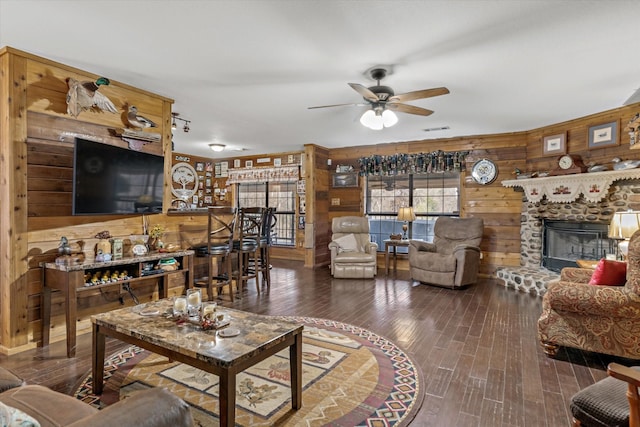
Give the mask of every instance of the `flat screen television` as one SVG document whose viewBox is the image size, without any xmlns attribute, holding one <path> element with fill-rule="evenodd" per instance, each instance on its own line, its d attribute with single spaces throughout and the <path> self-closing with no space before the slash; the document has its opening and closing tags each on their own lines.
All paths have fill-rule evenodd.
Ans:
<svg viewBox="0 0 640 427">
<path fill-rule="evenodd" d="M 94 215 L 158 213 L 162 211 L 164 170 L 164 157 L 92 141 L 76 138 L 74 157 L 73 200 L 72 207 L 73 215 Z"/>
</svg>

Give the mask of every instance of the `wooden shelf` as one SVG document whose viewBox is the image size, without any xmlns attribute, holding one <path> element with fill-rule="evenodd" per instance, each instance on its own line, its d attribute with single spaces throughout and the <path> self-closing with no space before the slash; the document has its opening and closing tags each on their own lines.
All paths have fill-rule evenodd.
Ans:
<svg viewBox="0 0 640 427">
<path fill-rule="evenodd" d="M 76 344 L 77 300 L 78 295 L 90 290 L 119 286 L 140 282 L 144 280 L 159 279 L 159 298 L 168 298 L 168 284 L 167 279 L 169 275 L 179 273 L 185 274 L 185 288 L 193 287 L 193 264 L 194 250 L 160 253 L 154 253 L 104 262 L 69 264 L 45 263 L 41 265 L 43 269 L 42 333 L 42 345 L 46 347 L 49 343 L 51 316 L 51 292 L 55 290 L 61 291 L 65 298 L 66 338 L 67 342 L 67 357 L 74 357 Z M 111 269 L 126 266 L 138 276 L 121 280 L 89 286 L 85 286 L 85 276 L 87 272 Z M 179 258 L 181 262 L 179 269 L 143 276 L 144 264 L 155 262 L 172 258 Z"/>
</svg>

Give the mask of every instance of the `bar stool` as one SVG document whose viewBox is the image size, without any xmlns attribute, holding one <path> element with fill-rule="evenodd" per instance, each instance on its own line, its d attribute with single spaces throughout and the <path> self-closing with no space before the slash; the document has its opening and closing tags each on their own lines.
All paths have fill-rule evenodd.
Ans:
<svg viewBox="0 0 640 427">
<path fill-rule="evenodd" d="M 275 229 L 277 218 L 275 215 L 276 208 L 265 208 L 261 227 L 260 246 L 259 251 L 260 257 L 258 265 L 262 275 L 262 283 L 266 284 L 268 289 L 270 289 L 271 278 L 270 275 L 270 271 L 272 267 L 270 261 L 270 250 L 272 243 L 273 230 Z"/>
<path fill-rule="evenodd" d="M 573 427 L 591 427 L 622 426 L 640 427 L 640 400 L 638 392 L 640 385 L 640 367 L 628 367 L 615 363 L 609 363 L 607 371 L 609 376 L 585 388 L 577 393 L 571 398 L 570 407 L 573 418 Z"/>
<path fill-rule="evenodd" d="M 234 208 L 218 206 L 213 206 L 208 208 L 207 239 L 207 244 L 203 246 L 198 246 L 193 248 L 198 256 L 207 258 L 207 276 L 194 280 L 194 285 L 198 287 L 206 287 L 207 291 L 207 296 L 209 300 L 213 300 L 213 288 L 216 288 L 219 296 L 225 286 L 229 286 L 229 292 L 231 303 L 234 299 L 232 284 L 232 269 L 231 254 L 233 250 L 234 242 L 234 232 L 237 216 L 236 212 Z M 213 262 L 215 258 L 217 270 L 215 272 Z"/>
<path fill-rule="evenodd" d="M 256 279 L 256 285 L 257 293 L 260 294 L 260 288 L 258 280 L 257 269 L 251 267 L 251 259 L 256 260 L 258 256 L 260 233 L 260 223 L 263 213 L 262 208 L 256 207 L 248 207 L 246 208 L 240 208 L 238 212 L 238 222 L 236 228 L 236 237 L 233 241 L 233 250 L 237 255 L 237 263 L 236 280 L 238 293 L 242 293 L 248 280 L 252 279 Z"/>
</svg>

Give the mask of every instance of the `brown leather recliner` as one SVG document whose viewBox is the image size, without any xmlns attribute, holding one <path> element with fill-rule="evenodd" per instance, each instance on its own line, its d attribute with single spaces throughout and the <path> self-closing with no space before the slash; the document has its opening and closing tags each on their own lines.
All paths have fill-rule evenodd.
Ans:
<svg viewBox="0 0 640 427">
<path fill-rule="evenodd" d="M 331 259 L 331 274 L 336 278 L 373 278 L 377 272 L 377 243 L 370 241 L 368 218 L 355 216 L 336 217 L 332 221 L 332 240 L 329 244 Z"/>
<path fill-rule="evenodd" d="M 479 247 L 483 234 L 483 219 L 474 217 L 468 218 L 457 218 L 441 217 L 436 220 L 434 228 L 434 239 L 433 243 L 415 240 L 410 240 L 409 251 L 409 262 L 411 279 L 439 286 L 451 288 L 457 288 L 476 283 L 479 269 L 481 251 Z"/>
<path fill-rule="evenodd" d="M 0 368 L 0 402 L 25 413 L 38 421 L 41 427 L 54 427 L 63 426 L 80 427 L 84 426 L 99 427 L 123 426 L 156 427 L 192 427 L 193 421 L 189 405 L 181 399 L 164 388 L 155 387 L 133 393 L 127 398 L 100 410 L 78 399 L 39 385 L 27 385 L 10 371 Z"/>
</svg>

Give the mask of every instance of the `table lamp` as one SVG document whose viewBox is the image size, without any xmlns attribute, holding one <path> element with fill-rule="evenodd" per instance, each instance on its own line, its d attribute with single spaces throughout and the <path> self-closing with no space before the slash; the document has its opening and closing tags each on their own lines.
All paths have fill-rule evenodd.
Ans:
<svg viewBox="0 0 640 427">
<path fill-rule="evenodd" d="M 608 232 L 609 238 L 619 240 L 618 249 L 623 259 L 626 259 L 628 253 L 629 241 L 630 237 L 640 228 L 640 212 L 636 211 L 625 211 L 623 212 L 616 212 L 612 217 Z"/>
<path fill-rule="evenodd" d="M 398 221 L 403 221 L 402 229 L 403 231 L 402 240 L 406 240 L 408 239 L 407 235 L 408 223 L 413 221 L 417 218 L 412 207 L 400 207 L 397 217 Z"/>
</svg>

